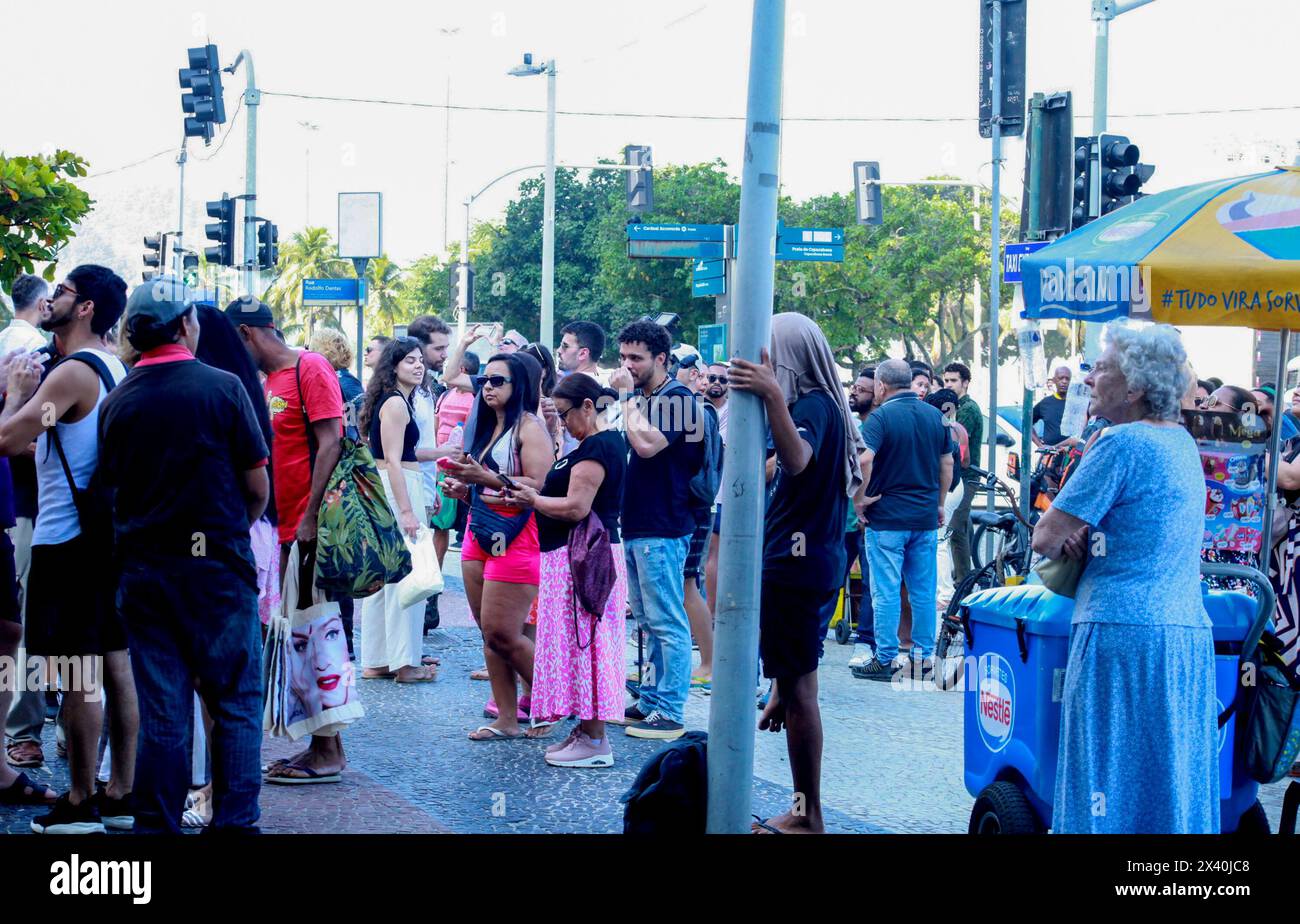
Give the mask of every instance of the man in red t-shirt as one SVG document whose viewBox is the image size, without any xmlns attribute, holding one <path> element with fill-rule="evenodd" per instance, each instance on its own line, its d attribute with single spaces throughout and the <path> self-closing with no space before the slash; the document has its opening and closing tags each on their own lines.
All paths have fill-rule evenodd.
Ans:
<svg viewBox="0 0 1300 924">
<path fill-rule="evenodd" d="M 272 427 L 271 465 L 281 546 L 280 573 L 284 574 L 292 542 L 315 543 L 318 512 L 328 480 L 340 457 L 343 409 L 342 395 L 334 369 L 327 359 L 316 353 L 294 350 L 286 345 L 276 329 L 270 307 L 247 296 L 230 304 L 225 311 L 266 380 L 265 387 Z M 335 781 L 345 765 L 341 739 L 337 734 L 329 737 L 312 736 L 311 747 L 285 761 L 271 765 L 267 779 L 288 778 L 296 782 Z"/>
</svg>

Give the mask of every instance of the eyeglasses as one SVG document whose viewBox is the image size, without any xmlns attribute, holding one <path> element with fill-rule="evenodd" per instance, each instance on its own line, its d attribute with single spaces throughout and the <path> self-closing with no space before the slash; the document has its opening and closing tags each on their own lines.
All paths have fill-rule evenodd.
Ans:
<svg viewBox="0 0 1300 924">
<path fill-rule="evenodd" d="M 512 382 L 511 377 L 500 375 L 485 376 L 484 384 L 495 389 Z"/>
<path fill-rule="evenodd" d="M 71 294 L 75 297 L 80 294 L 73 288 L 59 282 L 54 289 L 50 301 L 55 301 L 65 294 Z"/>
<path fill-rule="evenodd" d="M 719 375 L 709 374 L 706 379 L 709 383 L 728 384 L 729 380 L 726 375 Z"/>
<path fill-rule="evenodd" d="M 571 412 L 575 409 L 575 406 L 571 406 L 565 410 L 561 412 L 557 412 L 558 419 L 562 422 L 564 422 L 567 414 Z"/>
</svg>

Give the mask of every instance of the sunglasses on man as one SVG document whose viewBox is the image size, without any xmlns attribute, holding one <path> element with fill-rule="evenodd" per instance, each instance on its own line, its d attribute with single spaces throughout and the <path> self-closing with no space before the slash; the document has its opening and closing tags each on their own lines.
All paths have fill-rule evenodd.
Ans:
<svg viewBox="0 0 1300 924">
<path fill-rule="evenodd" d="M 728 384 L 729 380 L 728 376 L 724 375 L 709 374 L 707 377 L 707 381 L 711 384 Z"/>
</svg>

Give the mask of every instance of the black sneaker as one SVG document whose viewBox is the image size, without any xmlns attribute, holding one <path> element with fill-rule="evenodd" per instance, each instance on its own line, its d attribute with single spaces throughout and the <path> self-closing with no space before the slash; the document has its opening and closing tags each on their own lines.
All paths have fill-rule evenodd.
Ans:
<svg viewBox="0 0 1300 924">
<path fill-rule="evenodd" d="M 623 720 L 613 720 L 610 724 L 632 725 L 643 721 L 648 717 L 638 709 L 638 705 L 635 704 L 625 709 Z"/>
<path fill-rule="evenodd" d="M 875 681 L 890 682 L 894 675 L 896 669 L 894 665 L 882 663 L 878 658 L 873 656 L 866 664 L 851 668 L 851 672 L 855 678 Z"/>
<path fill-rule="evenodd" d="M 48 813 L 36 816 L 31 823 L 31 830 L 38 834 L 81 834 L 106 833 L 100 814 L 92 798 L 74 806 L 69 802 L 69 793 L 63 793 Z"/>
<path fill-rule="evenodd" d="M 128 793 L 124 798 L 115 799 L 108 796 L 106 790 L 101 785 L 91 799 L 105 827 L 116 830 L 129 831 L 133 829 L 134 821 L 134 809 L 132 795 Z"/>
<path fill-rule="evenodd" d="M 684 726 L 665 717 L 656 710 L 654 710 L 641 721 L 628 726 L 626 732 L 627 736 L 647 739 L 672 740 L 680 737 L 684 732 Z"/>
<path fill-rule="evenodd" d="M 438 599 L 439 595 L 435 594 L 427 599 L 424 616 L 423 631 L 426 636 L 430 631 L 438 628 L 440 624 L 440 615 L 438 605 Z"/>
</svg>

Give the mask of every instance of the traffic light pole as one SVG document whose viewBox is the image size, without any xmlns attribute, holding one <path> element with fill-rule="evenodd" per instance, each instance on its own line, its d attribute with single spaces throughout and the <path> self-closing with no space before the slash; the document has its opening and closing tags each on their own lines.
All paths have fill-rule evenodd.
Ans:
<svg viewBox="0 0 1300 924">
<path fill-rule="evenodd" d="M 999 366 L 999 324 L 1001 261 L 1000 181 L 1002 152 L 1002 128 L 1001 124 L 1002 96 L 1002 0 L 992 0 L 991 29 L 994 45 L 991 56 L 992 66 L 991 98 L 993 102 L 993 114 L 991 120 L 991 154 L 992 160 L 990 242 L 989 341 L 990 368 L 989 405 L 990 425 L 988 435 L 988 463 L 991 470 L 997 457 L 998 414 L 997 385 Z M 987 497 L 987 510 L 992 513 L 995 503 L 995 492 L 989 491 Z"/>
<path fill-rule="evenodd" d="M 540 321 L 539 341 L 550 351 L 553 347 L 555 211 L 555 168 L 556 80 L 556 63 L 552 58 L 546 64 L 547 82 L 546 160 L 544 180 L 544 202 Z"/>
<path fill-rule="evenodd" d="M 178 216 L 177 229 L 173 246 L 174 266 L 174 275 L 177 280 L 183 279 L 184 272 L 183 255 L 183 237 L 185 213 L 184 181 L 187 158 L 187 137 L 183 137 L 182 144 L 177 159 L 179 179 L 178 190 Z"/>
<path fill-rule="evenodd" d="M 1108 102 L 1108 65 L 1109 23 L 1116 17 L 1153 1 L 1151 0 L 1093 0 L 1091 17 L 1094 22 L 1094 74 L 1092 136 L 1098 136 L 1107 130 Z M 1087 362 L 1094 363 L 1100 354 L 1100 323 L 1085 323 L 1084 339 L 1084 355 Z M 1101 171 L 1099 162 L 1095 162 L 1092 181 L 1093 191 L 1090 195 L 1090 208 L 1093 218 L 1100 215 L 1100 181 Z"/>
<path fill-rule="evenodd" d="M 243 49 L 225 72 L 233 74 L 241 62 L 245 62 L 246 88 L 243 99 L 247 110 L 246 123 L 246 154 L 244 244 L 242 270 L 242 294 L 253 296 L 257 248 L 255 222 L 248 220 L 248 216 L 256 215 L 257 115 L 260 102 L 260 92 L 256 87 L 253 57 L 247 49 Z"/>
<path fill-rule="evenodd" d="M 717 834 L 743 834 L 750 830 L 755 729 L 754 684 L 756 674 L 764 505 L 765 411 L 758 396 L 737 391 L 732 398 L 723 476 L 727 513 L 722 526 L 718 574 L 714 661 L 714 683 L 709 722 L 707 832 Z M 732 354 L 758 363 L 761 350 L 769 347 L 773 304 L 785 11 L 785 0 L 754 0 L 748 81 L 733 323 Z"/>
</svg>

